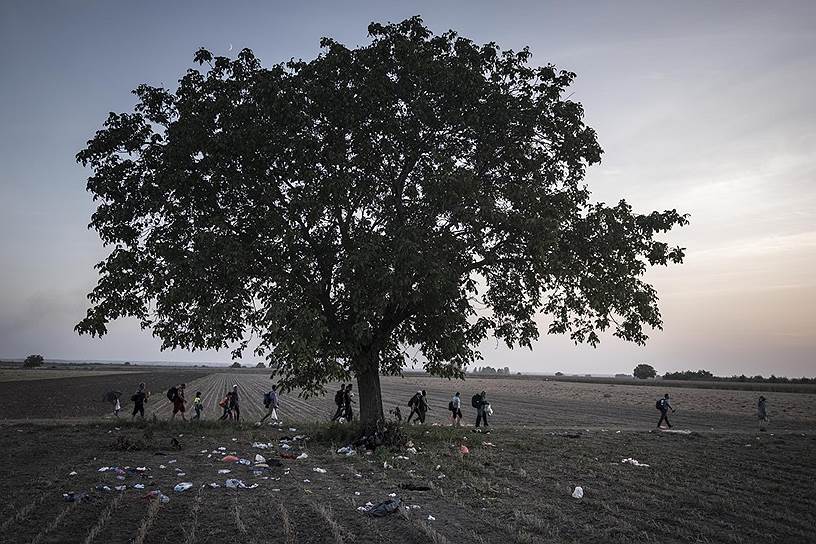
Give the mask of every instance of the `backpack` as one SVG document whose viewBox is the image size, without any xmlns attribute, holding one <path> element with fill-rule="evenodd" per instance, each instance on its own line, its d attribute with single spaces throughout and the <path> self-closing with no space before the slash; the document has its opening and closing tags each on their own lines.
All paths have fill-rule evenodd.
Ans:
<svg viewBox="0 0 816 544">
<path fill-rule="evenodd" d="M 479 408 L 481 401 L 481 396 L 480 394 L 477 394 L 473 395 L 471 403 L 473 408 Z"/>
<path fill-rule="evenodd" d="M 663 399 L 659 399 L 656 401 L 656 405 L 655 405 L 657 410 L 663 411 L 664 407 L 664 403 Z"/>
<path fill-rule="evenodd" d="M 174 386 L 167 390 L 167 396 L 168 400 L 173 401 L 175 401 L 177 396 L 178 396 L 178 392 L 177 388 Z"/>
<path fill-rule="evenodd" d="M 342 390 L 338 390 L 335 394 L 335 396 L 334 401 L 337 406 L 341 406 L 344 402 L 344 391 Z"/>
<path fill-rule="evenodd" d="M 220 401 L 219 401 L 218 405 L 223 408 L 224 408 L 227 406 L 228 402 L 228 397 L 225 397 L 225 398 Z"/>
<path fill-rule="evenodd" d="M 271 397 L 269 392 L 265 392 L 263 396 L 263 402 L 264 406 L 268 408 L 271 403 Z"/>
<path fill-rule="evenodd" d="M 137 398 L 137 395 L 134 394 L 131 398 L 132 403 L 133 402 L 136 402 Z"/>
<path fill-rule="evenodd" d="M 408 407 L 414 407 L 414 406 L 419 404 L 419 399 L 417 398 L 418 394 L 414 394 L 409 400 L 407 404 Z"/>
<path fill-rule="evenodd" d="M 448 410 L 453 412 L 454 410 L 454 406 L 453 401 L 449 401 Z"/>
</svg>

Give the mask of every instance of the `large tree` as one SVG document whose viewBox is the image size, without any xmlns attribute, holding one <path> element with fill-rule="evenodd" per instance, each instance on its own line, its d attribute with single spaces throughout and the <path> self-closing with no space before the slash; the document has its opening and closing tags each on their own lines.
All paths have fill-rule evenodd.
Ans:
<svg viewBox="0 0 816 544">
<path fill-rule="evenodd" d="M 112 114 L 76 159 L 93 170 L 87 187 L 99 204 L 90 224 L 113 252 L 97 266 L 100 276 L 86 317 L 76 327 L 80 333 L 103 335 L 110 320 L 132 315 L 162 340 L 162 348 L 233 349 L 236 358 L 249 347 L 275 364 L 282 386 L 320 393 L 329 381 L 357 379 L 362 421 L 370 425 L 383 417 L 379 374 L 398 374 L 407 362 L 420 363 L 430 374 L 461 378 L 468 364 L 479 358 L 478 344 L 491 335 L 511 346 L 529 346 L 538 336 L 537 313 L 549 315 L 549 333 L 567 333 L 576 342 L 598 343 L 602 330 L 641 344 L 647 339 L 645 327 L 661 327 L 656 292 L 641 279 L 648 266 L 682 262 L 684 252 L 654 238 L 687 220 L 675 210 L 637 214 L 624 200 L 613 206 L 592 202 L 584 181 L 585 169 L 601 159 L 595 132 L 583 123 L 583 107 L 565 96 L 575 73 L 530 65 L 530 51 L 503 51 L 495 44 L 478 45 L 451 31 L 435 37 L 417 16 L 397 24 L 370 24 L 370 44 L 352 49 L 325 37 L 318 58 L 263 67 L 249 49 L 230 60 L 200 49 L 193 58 L 205 70 L 189 69 L 174 90 L 142 84 L 134 91 L 139 101 L 131 113 Z"/>
</svg>

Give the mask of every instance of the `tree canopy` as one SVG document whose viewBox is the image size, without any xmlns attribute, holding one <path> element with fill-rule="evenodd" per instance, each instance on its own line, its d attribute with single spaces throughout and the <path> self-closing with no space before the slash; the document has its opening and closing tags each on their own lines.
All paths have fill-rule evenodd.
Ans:
<svg viewBox="0 0 816 544">
<path fill-rule="evenodd" d="M 633 376 L 638 379 L 646 379 L 655 378 L 657 374 L 653 366 L 643 363 L 637 365 L 633 371 Z"/>
<path fill-rule="evenodd" d="M 103 336 L 110 320 L 132 316 L 162 340 L 162 348 L 233 349 L 237 358 L 249 347 L 275 364 L 281 387 L 320 393 L 328 381 L 358 379 L 362 420 L 370 422 L 382 417 L 378 374 L 397 374 L 410 361 L 442 377 L 463 377 L 466 366 L 479 358 L 478 344 L 491 335 L 512 346 L 529 346 L 540 335 L 535 319 L 541 311 L 549 317 L 548 333 L 566 333 L 576 342 L 598 343 L 602 330 L 641 344 L 648 338 L 644 327 L 661 327 L 655 290 L 641 278 L 648 266 L 682 262 L 683 250 L 654 238 L 687 220 L 675 210 L 638 214 L 623 200 L 612 206 L 592 201 L 583 179 L 588 166 L 599 162 L 602 152 L 594 131 L 583 123 L 583 106 L 565 97 L 575 73 L 530 65 L 531 51 L 502 50 L 494 43 L 479 45 L 451 31 L 434 36 L 418 16 L 395 24 L 370 24 L 368 44 L 353 49 L 323 37 L 321 54 L 311 61 L 295 60 L 265 68 L 248 48 L 232 60 L 200 49 L 193 59 L 202 68 L 187 70 L 175 90 L 141 84 L 134 92 L 139 100 L 132 112 L 112 114 L 76 159 L 93 170 L 87 185 L 98 205 L 90 223 L 112 252 L 97 268 L 100 276 L 86 317 L 76 326 L 77 332 Z"/>
</svg>

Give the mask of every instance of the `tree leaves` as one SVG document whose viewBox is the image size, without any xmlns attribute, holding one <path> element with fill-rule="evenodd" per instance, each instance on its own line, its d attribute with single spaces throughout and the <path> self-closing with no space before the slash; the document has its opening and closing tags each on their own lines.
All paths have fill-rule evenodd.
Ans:
<svg viewBox="0 0 816 544">
<path fill-rule="evenodd" d="M 101 265 L 88 316 L 76 326 L 79 333 L 105 335 L 108 320 L 135 316 L 170 348 L 233 348 L 237 358 L 251 345 L 277 367 L 283 386 L 318 391 L 330 380 L 346 380 L 376 364 L 382 373 L 399 373 L 406 361 L 415 361 L 434 374 L 457 378 L 479 354 L 475 347 L 491 334 L 511 346 L 530 346 L 540 333 L 535 321 L 541 310 L 550 316 L 549 332 L 569 334 L 574 341 L 596 344 L 605 329 L 626 340 L 646 342 L 644 327 L 661 327 L 656 292 L 641 279 L 647 266 L 682 262 L 683 252 L 654 237 L 688 221 L 675 210 L 638 215 L 623 201 L 615 206 L 592 203 L 583 179 L 587 167 L 601 160 L 595 132 L 584 124 L 582 106 L 563 97 L 576 75 L 551 66 L 530 67 L 530 51 L 503 51 L 495 44 L 478 45 L 451 32 L 434 37 L 417 16 L 397 24 L 371 24 L 369 45 L 351 49 L 327 37 L 320 41 L 324 51 L 312 61 L 292 61 L 265 69 L 247 48 L 233 60 L 199 49 L 193 59 L 205 71 L 188 70 L 175 90 L 142 85 L 134 91 L 139 101 L 133 113 L 112 114 L 76 159 L 93 170 L 87 187 L 99 204 L 90 224 L 114 251 Z"/>
</svg>

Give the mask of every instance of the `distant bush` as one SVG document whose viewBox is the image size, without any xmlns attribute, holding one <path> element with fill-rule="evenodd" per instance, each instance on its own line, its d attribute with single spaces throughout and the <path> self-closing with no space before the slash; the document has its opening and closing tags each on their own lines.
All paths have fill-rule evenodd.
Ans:
<svg viewBox="0 0 816 544">
<path fill-rule="evenodd" d="M 564 374 L 564 373 L 559 371 L 555 373 L 555 376 L 563 376 Z"/>
<path fill-rule="evenodd" d="M 33 368 L 38 367 L 42 365 L 44 361 L 44 359 L 41 355 L 37 354 L 38 355 L 30 355 L 24 360 L 23 367 L 26 368 Z"/>
<path fill-rule="evenodd" d="M 257 362 L 256 368 L 266 368 L 266 366 L 263 362 L 259 362 L 258 364 Z"/>
<path fill-rule="evenodd" d="M 242 365 L 238 362 L 237 361 L 230 365 L 230 368 L 242 368 Z"/>
</svg>

